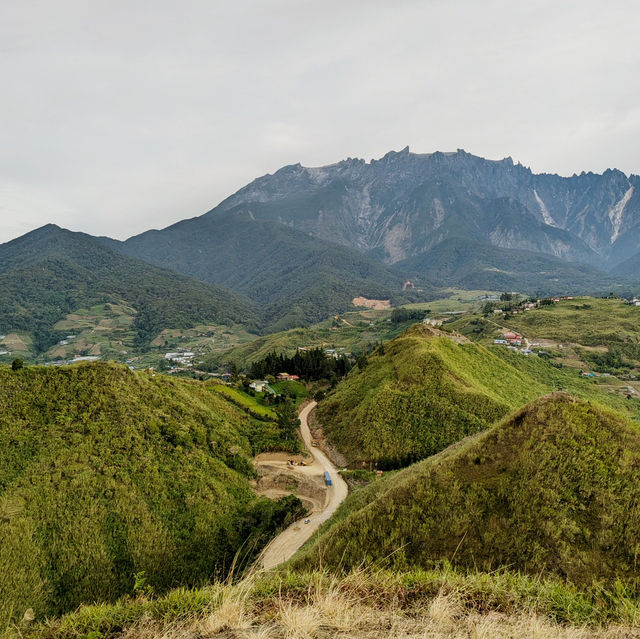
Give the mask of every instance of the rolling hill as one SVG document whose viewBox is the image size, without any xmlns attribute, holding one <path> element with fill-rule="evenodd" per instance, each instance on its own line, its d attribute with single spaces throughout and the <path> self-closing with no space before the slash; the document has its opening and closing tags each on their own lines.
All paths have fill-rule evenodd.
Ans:
<svg viewBox="0 0 640 639">
<path fill-rule="evenodd" d="M 76 309 L 109 302 L 130 304 L 136 314 L 133 326 L 137 336 L 137 347 L 143 347 L 164 328 L 189 327 L 199 322 L 241 323 L 256 330 L 258 320 L 255 305 L 245 297 L 216 285 L 206 284 L 130 257 L 113 250 L 97 239 L 82 233 L 74 233 L 52 225 L 48 225 L 0 246 L 0 332 L 23 331 L 33 336 L 35 353 L 45 350 L 63 336 L 54 331 L 54 324 Z"/>
<path fill-rule="evenodd" d="M 345 569 L 370 562 L 402 568 L 434 566 L 446 560 L 463 569 L 490 571 L 506 567 L 534 575 L 555 575 L 576 584 L 590 585 L 595 581 L 613 584 L 618 580 L 633 583 L 637 578 L 636 564 L 640 540 L 640 490 L 636 476 L 640 469 L 640 430 L 618 414 L 560 393 L 540 398 L 516 412 L 490 430 L 350 495 L 315 544 L 293 563 Z"/>
<path fill-rule="evenodd" d="M 376 463 L 379 468 L 396 468 L 434 454 L 466 436 L 488 428 L 496 421 L 523 404 L 558 388 L 566 389 L 581 398 L 594 399 L 632 418 L 640 417 L 640 405 L 578 376 L 574 369 L 558 368 L 546 359 L 514 353 L 503 347 L 485 347 L 423 325 L 416 325 L 403 335 L 385 344 L 370 356 L 365 366 L 356 367 L 319 405 L 317 417 L 332 444 L 345 455 L 351 466 L 358 467 L 363 463 Z"/>
<path fill-rule="evenodd" d="M 89 364 L 71 367 L 29 367 L 16 371 L 0 366 L 0 437 L 4 445 L 0 463 L 0 623 L 2 627 L 31 608 L 37 618 L 68 611 L 84 602 L 107 601 L 134 592 L 134 584 L 145 584 L 145 592 L 159 593 L 179 585 L 197 585 L 226 574 L 241 548 L 241 561 L 250 559 L 297 507 L 296 499 L 276 502 L 256 498 L 248 481 L 255 476 L 251 458 L 278 428 L 273 423 L 256 422 L 205 385 L 172 379 L 165 376 L 132 372 L 117 365 Z"/>
</svg>

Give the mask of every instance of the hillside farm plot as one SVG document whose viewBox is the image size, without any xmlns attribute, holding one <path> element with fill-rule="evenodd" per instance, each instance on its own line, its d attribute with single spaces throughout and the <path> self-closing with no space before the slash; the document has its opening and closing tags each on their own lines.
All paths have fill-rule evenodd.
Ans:
<svg viewBox="0 0 640 639">
<path fill-rule="evenodd" d="M 132 327 L 137 311 L 125 303 L 103 303 L 87 308 L 80 308 L 55 324 L 54 329 L 61 337 L 58 343 L 45 352 L 38 360 L 45 362 L 72 358 L 76 356 L 99 356 L 123 362 L 133 347 L 135 333 Z"/>
<path fill-rule="evenodd" d="M 229 399 L 235 404 L 246 410 L 248 412 L 253 413 L 265 418 L 275 419 L 275 413 L 272 407 L 267 406 L 262 402 L 263 393 L 258 393 L 254 396 L 250 395 L 232 387 L 217 383 L 210 386 L 213 390 Z"/>
</svg>

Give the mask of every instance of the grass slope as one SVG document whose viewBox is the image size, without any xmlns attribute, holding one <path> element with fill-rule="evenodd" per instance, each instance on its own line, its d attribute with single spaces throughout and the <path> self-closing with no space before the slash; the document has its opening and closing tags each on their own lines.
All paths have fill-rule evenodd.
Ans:
<svg viewBox="0 0 640 639">
<path fill-rule="evenodd" d="M 330 439 L 354 466 L 362 462 L 377 462 L 380 467 L 396 467 L 432 455 L 467 435 L 486 429 L 496 420 L 523 404 L 558 388 L 563 388 L 584 399 L 594 399 L 633 418 L 640 416 L 640 403 L 603 390 L 591 381 L 581 378 L 575 370 L 556 368 L 546 360 L 520 355 L 499 347 L 491 348 L 469 343 L 460 344 L 424 326 L 416 325 L 405 334 L 386 344 L 370 357 L 365 368 L 353 370 L 318 407 L 318 418 Z"/>
<path fill-rule="evenodd" d="M 461 568 L 490 571 L 502 566 L 532 574 L 552 574 L 577 584 L 591 584 L 595 579 L 612 585 L 617 579 L 630 582 L 637 578 L 637 562 L 640 551 L 640 430 L 621 416 L 558 392 L 529 404 L 489 431 L 351 495 L 317 541 L 297 562 L 347 568 L 374 560 L 400 568 L 408 566 L 429 566 L 446 559 Z"/>
<path fill-rule="evenodd" d="M 196 585 L 225 572 L 239 548 L 249 555 L 286 517 L 292 503 L 275 504 L 255 497 L 248 482 L 255 475 L 250 457 L 265 444 L 266 430 L 277 430 L 276 425 L 256 422 L 204 384 L 139 373 L 115 365 L 97 364 L 62 368 L 29 367 L 16 371 L 0 366 L 0 438 L 4 445 L 0 462 L 0 625 L 31 607 L 38 617 L 70 610 L 84 602 L 114 599 L 133 590 L 135 574 L 143 572 L 148 583 L 157 593 L 180 584 Z"/>
<path fill-rule="evenodd" d="M 25 331 L 33 335 L 37 351 L 45 350 L 63 336 L 54 331 L 55 324 L 77 309 L 90 307 L 100 303 L 125 301 L 138 312 L 133 325 L 140 346 L 146 344 L 164 328 L 189 327 L 199 322 L 242 323 L 247 326 L 256 324 L 256 310 L 248 299 L 221 287 L 204 283 L 154 266 L 112 250 L 95 238 L 81 233 L 73 233 L 51 224 L 0 246 L 0 332 Z"/>
<path fill-rule="evenodd" d="M 577 343 L 587 346 L 600 346 L 617 347 L 634 359 L 640 360 L 640 307 L 629 305 L 618 299 L 605 299 L 589 297 L 579 297 L 572 300 L 562 300 L 554 304 L 537 308 L 532 311 L 512 316 L 509 320 L 509 325 L 531 338 L 543 338 L 572 343 Z"/>
</svg>

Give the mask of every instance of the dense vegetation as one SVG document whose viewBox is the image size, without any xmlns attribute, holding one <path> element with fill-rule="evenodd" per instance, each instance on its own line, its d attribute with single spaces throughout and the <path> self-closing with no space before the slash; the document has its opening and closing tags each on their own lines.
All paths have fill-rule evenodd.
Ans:
<svg viewBox="0 0 640 639">
<path fill-rule="evenodd" d="M 501 347 L 487 348 L 477 344 L 458 342 L 445 334 L 418 324 L 402 336 L 386 344 L 368 357 L 366 366 L 359 365 L 319 406 L 318 417 L 330 439 L 352 464 L 375 462 L 381 467 L 398 467 L 436 453 L 467 435 L 487 428 L 495 421 L 528 401 L 559 388 L 567 389 L 582 398 L 593 398 L 632 417 L 640 415 L 639 403 L 607 392 L 591 381 L 580 378 L 575 370 L 557 368 L 550 362 L 534 356 L 527 357 Z"/>
<path fill-rule="evenodd" d="M 133 591 L 137 576 L 143 575 L 146 586 L 158 593 L 181 584 L 196 585 L 226 573 L 239 549 L 244 562 L 250 560 L 274 531 L 299 510 L 299 501 L 289 499 L 279 504 L 255 497 L 248 482 L 255 474 L 250 456 L 268 446 L 265 430 L 278 430 L 274 422 L 266 424 L 252 420 L 205 384 L 170 379 L 159 375 L 136 373 L 115 365 L 97 364 L 63 368 L 26 367 L 15 371 L 0 367 L 0 437 L 4 447 L 0 462 L 0 625 L 32 608 L 38 617 L 68 611 L 85 601 L 110 600 Z"/>
<path fill-rule="evenodd" d="M 200 322 L 242 323 L 246 326 L 256 328 L 256 312 L 250 300 L 218 286 L 206 284 L 150 265 L 112 250 L 96 239 L 84 234 L 71 232 L 49 225 L 0 246 L 0 332 L 20 330 L 33 334 L 35 351 L 45 350 L 63 336 L 53 330 L 55 323 L 77 309 L 101 303 L 126 301 L 138 311 L 134 324 L 137 348 L 144 347 L 164 328 L 192 326 Z"/>
<path fill-rule="evenodd" d="M 351 369 L 351 361 L 345 357 L 334 357 L 328 354 L 321 348 L 314 348 L 303 351 L 297 350 L 293 356 L 288 356 L 284 354 L 274 352 L 270 353 L 263 359 L 253 362 L 249 370 L 249 377 L 256 379 L 271 375 L 275 376 L 283 372 L 297 375 L 305 380 L 312 381 L 342 377 Z"/>
<path fill-rule="evenodd" d="M 531 574 L 554 574 L 573 583 L 588 585 L 594 581 L 635 583 L 640 545 L 640 430 L 618 414 L 560 393 L 535 400 L 489 431 L 351 495 L 316 543 L 299 562 L 347 568 L 372 560 L 401 568 L 408 566 L 430 566 L 445 559 L 462 568 L 491 571 L 504 566 Z"/>
</svg>

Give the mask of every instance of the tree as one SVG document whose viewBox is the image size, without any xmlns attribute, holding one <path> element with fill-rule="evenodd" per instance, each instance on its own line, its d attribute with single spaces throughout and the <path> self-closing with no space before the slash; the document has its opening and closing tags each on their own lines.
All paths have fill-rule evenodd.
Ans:
<svg viewBox="0 0 640 639">
<path fill-rule="evenodd" d="M 299 428 L 300 423 L 294 403 L 289 399 L 287 399 L 275 409 L 277 425 L 284 431 L 286 438 L 295 437 L 295 431 Z"/>
<path fill-rule="evenodd" d="M 492 314 L 493 313 L 493 309 L 494 307 L 492 303 L 488 301 L 483 307 L 482 313 L 484 316 L 488 316 Z"/>
<path fill-rule="evenodd" d="M 17 358 L 15 359 L 14 359 L 11 366 L 13 371 L 16 371 L 23 368 L 24 364 L 22 359 L 18 358 Z"/>
<path fill-rule="evenodd" d="M 231 371 L 231 380 L 235 382 L 238 378 L 239 374 L 237 365 L 235 361 L 232 362 Z"/>
</svg>

